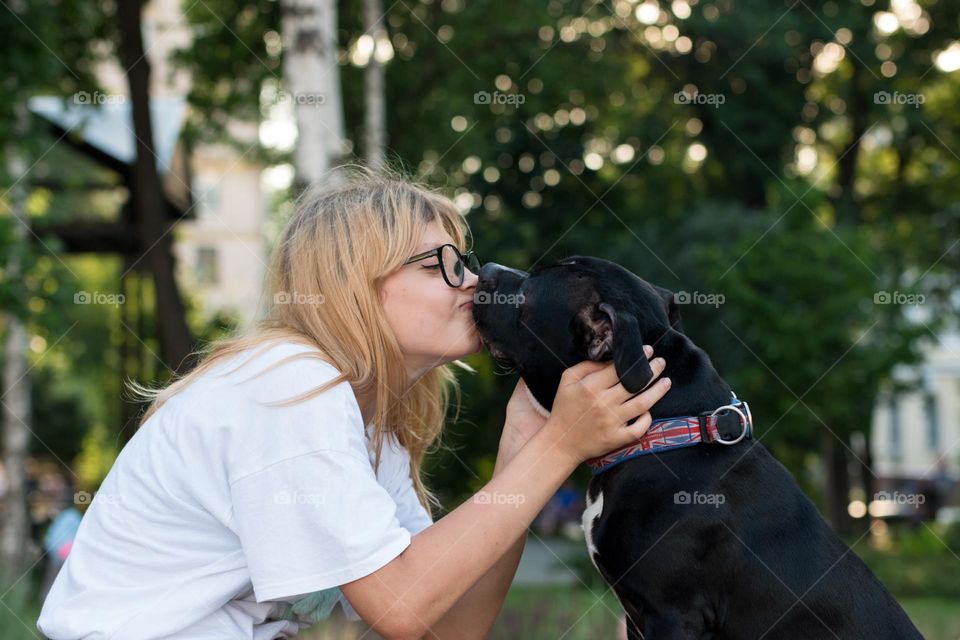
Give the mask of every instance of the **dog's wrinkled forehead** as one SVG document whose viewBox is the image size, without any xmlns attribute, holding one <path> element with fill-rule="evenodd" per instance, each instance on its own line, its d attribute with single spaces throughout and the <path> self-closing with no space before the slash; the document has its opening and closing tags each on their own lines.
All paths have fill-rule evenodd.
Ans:
<svg viewBox="0 0 960 640">
<path fill-rule="evenodd" d="M 527 285 L 536 289 L 547 288 L 563 294 L 568 298 L 576 299 L 579 304 L 589 302 L 588 298 L 600 297 L 609 284 L 621 287 L 627 287 L 640 282 L 636 276 L 617 264 L 598 258 L 574 256 L 549 265 L 537 267 L 530 274 Z"/>
<path fill-rule="evenodd" d="M 599 284 L 599 274 L 581 264 L 566 260 L 560 262 L 535 268 L 523 284 L 523 289 L 529 310 L 553 314 L 562 311 L 575 314 L 581 311 L 585 305 L 595 304 L 600 301 Z"/>
<path fill-rule="evenodd" d="M 651 314 L 659 319 L 666 318 L 669 302 L 664 296 L 673 297 L 670 292 L 653 286 L 622 266 L 604 259 L 588 256 L 573 256 L 551 264 L 534 269 L 524 287 L 535 296 L 542 291 L 548 291 L 565 301 L 564 310 L 579 315 L 589 314 L 588 308 L 601 302 L 608 302 L 623 310 L 639 311 L 644 315 Z"/>
</svg>

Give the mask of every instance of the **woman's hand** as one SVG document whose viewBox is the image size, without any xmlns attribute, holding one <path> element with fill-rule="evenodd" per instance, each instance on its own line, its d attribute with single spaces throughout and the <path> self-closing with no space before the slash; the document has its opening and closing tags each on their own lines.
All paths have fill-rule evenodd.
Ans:
<svg viewBox="0 0 960 640">
<path fill-rule="evenodd" d="M 549 431 L 554 445 L 567 455 L 573 466 L 587 460 L 628 445 L 643 436 L 653 420 L 648 410 L 669 391 L 670 378 L 656 379 L 664 371 L 665 363 L 661 357 L 649 362 L 654 376 L 644 391 L 634 397 L 620 382 L 613 364 L 585 361 L 566 370 L 562 376 L 552 413 L 543 429 Z M 627 420 L 638 417 L 633 424 L 627 426 Z M 652 352 L 645 347 L 648 357 Z"/>
<path fill-rule="evenodd" d="M 500 441 L 497 462 L 498 466 L 508 463 L 513 457 L 533 435 L 543 427 L 547 419 L 539 414 L 529 399 L 522 377 L 518 382 L 507 405 L 505 422 Z"/>
</svg>

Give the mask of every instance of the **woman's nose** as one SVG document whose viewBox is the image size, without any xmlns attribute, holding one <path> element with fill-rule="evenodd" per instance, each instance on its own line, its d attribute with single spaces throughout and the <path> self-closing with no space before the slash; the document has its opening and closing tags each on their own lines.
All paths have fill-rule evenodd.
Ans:
<svg viewBox="0 0 960 640">
<path fill-rule="evenodd" d="M 464 265 L 464 279 L 461 288 L 475 288 L 479 279 L 478 274 L 474 273 L 468 268 Z"/>
</svg>

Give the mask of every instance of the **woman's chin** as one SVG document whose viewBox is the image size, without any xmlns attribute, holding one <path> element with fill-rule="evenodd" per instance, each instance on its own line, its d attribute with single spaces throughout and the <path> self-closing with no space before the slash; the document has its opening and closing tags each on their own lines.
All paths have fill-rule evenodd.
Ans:
<svg viewBox="0 0 960 640">
<path fill-rule="evenodd" d="M 459 344 L 445 351 L 439 364 L 446 364 L 479 353 L 484 350 L 484 346 L 477 336 L 473 341 L 467 342 L 463 344 Z"/>
</svg>

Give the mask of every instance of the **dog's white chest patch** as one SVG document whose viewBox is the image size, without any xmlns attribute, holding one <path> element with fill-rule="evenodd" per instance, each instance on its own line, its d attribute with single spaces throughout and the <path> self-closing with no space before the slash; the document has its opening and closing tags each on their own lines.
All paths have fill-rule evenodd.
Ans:
<svg viewBox="0 0 960 640">
<path fill-rule="evenodd" d="M 597 495 L 595 500 L 591 500 L 588 492 L 586 498 L 586 507 L 582 516 L 582 529 L 584 533 L 588 554 L 597 571 L 600 572 L 597 562 L 598 553 L 594 541 L 593 530 L 597 520 L 601 515 L 603 508 L 603 494 L 601 490 Z"/>
<path fill-rule="evenodd" d="M 604 577 L 604 572 L 598 567 L 599 554 L 594 542 L 594 529 L 603 510 L 603 492 L 599 491 L 595 500 L 591 501 L 588 490 L 586 497 L 586 507 L 582 516 L 582 527 L 589 556 L 596 570 Z M 627 610 L 623 606 L 623 602 L 619 594 L 616 589 L 612 589 L 622 609 Z M 642 633 L 639 637 L 643 638 Z"/>
</svg>

